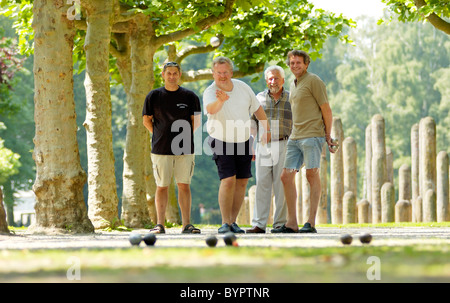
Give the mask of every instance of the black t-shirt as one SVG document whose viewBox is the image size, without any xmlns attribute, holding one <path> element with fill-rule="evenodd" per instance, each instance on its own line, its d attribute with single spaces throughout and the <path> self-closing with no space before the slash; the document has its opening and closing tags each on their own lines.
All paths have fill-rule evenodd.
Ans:
<svg viewBox="0 0 450 303">
<path fill-rule="evenodd" d="M 142 114 L 144 115 L 153 116 L 152 154 L 170 155 L 193 154 L 194 150 L 193 130 L 191 116 L 201 114 L 200 102 L 198 96 L 192 91 L 181 87 L 176 91 L 169 91 L 162 87 L 157 89 L 152 90 L 146 97 Z"/>
</svg>

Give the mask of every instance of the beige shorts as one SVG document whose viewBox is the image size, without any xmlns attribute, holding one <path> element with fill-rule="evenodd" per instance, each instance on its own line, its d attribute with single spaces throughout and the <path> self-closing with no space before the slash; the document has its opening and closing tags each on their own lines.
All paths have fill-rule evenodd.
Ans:
<svg viewBox="0 0 450 303">
<path fill-rule="evenodd" d="M 153 172 L 157 187 L 165 187 L 169 186 L 173 177 L 175 177 L 176 183 L 190 184 L 193 175 L 195 163 L 195 155 L 178 155 L 180 156 L 165 155 L 151 154 L 151 158 L 153 165 Z"/>
</svg>

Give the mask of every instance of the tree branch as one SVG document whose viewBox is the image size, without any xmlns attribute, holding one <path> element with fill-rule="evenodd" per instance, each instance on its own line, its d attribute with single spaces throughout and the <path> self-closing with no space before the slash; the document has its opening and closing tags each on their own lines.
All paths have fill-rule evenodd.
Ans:
<svg viewBox="0 0 450 303">
<path fill-rule="evenodd" d="M 187 57 L 191 55 L 197 54 L 201 54 L 211 52 L 218 48 L 222 44 L 223 40 L 223 35 L 219 37 L 220 44 L 217 46 L 208 45 L 202 46 L 191 46 L 187 47 L 178 53 L 178 54 L 175 61 L 177 62 L 181 62 Z"/>
<path fill-rule="evenodd" d="M 204 70 L 191 71 L 183 72 L 181 79 L 181 82 L 193 82 L 203 80 L 213 80 L 212 71 L 211 69 L 202 69 Z M 260 64 L 251 69 L 247 70 L 249 71 L 243 72 L 238 70 L 233 72 L 233 78 L 240 78 L 262 72 L 264 69 L 264 65 Z"/>
<path fill-rule="evenodd" d="M 426 18 L 436 29 L 440 30 L 449 35 L 450 35 L 450 23 L 441 18 L 437 15 L 434 12 L 427 17 Z M 428 4 L 423 0 L 414 0 L 415 6 L 419 9 Z"/>
<path fill-rule="evenodd" d="M 199 32 L 207 29 L 212 26 L 221 22 L 229 18 L 232 12 L 233 6 L 236 0 L 227 0 L 225 5 L 225 9 L 222 13 L 217 16 L 209 16 L 203 19 L 196 23 L 194 27 L 183 30 L 178 31 L 168 34 L 157 37 L 154 40 L 155 45 L 158 47 L 173 41 L 177 41 L 182 39 L 188 36 Z"/>
</svg>

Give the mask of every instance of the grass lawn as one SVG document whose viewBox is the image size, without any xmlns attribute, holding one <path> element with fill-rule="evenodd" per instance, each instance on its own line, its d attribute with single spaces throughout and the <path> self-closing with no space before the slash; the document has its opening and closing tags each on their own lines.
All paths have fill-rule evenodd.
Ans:
<svg viewBox="0 0 450 303">
<path fill-rule="evenodd" d="M 172 247 L 135 247 L 112 249 L 42 250 L 0 250 L 0 282 L 189 282 L 207 283 L 250 282 L 284 283 L 293 282 L 389 282 L 450 282 L 450 244 L 445 243 L 440 245 L 388 246 L 343 246 L 312 248 L 244 247 Z M 403 225 L 408 227 L 422 225 L 414 223 Z M 445 223 L 439 226 L 446 227 L 450 225 Z"/>
</svg>

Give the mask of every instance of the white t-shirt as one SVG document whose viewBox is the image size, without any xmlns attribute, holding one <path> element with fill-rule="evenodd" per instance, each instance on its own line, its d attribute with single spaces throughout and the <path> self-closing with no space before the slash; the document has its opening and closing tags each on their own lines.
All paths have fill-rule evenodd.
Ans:
<svg viewBox="0 0 450 303">
<path fill-rule="evenodd" d="M 215 114 L 209 114 L 206 109 L 207 105 L 217 100 L 216 91 L 219 89 L 214 82 L 204 91 L 203 97 L 204 113 L 208 116 L 207 127 L 207 131 L 210 136 L 221 141 L 231 143 L 240 143 L 249 140 L 250 136 L 251 117 L 256 110 L 260 107 L 260 104 L 251 88 L 247 84 L 240 80 L 232 79 L 233 89 L 231 92 L 226 92 L 230 98 L 224 104 L 220 111 Z"/>
</svg>

